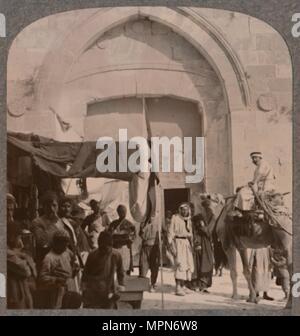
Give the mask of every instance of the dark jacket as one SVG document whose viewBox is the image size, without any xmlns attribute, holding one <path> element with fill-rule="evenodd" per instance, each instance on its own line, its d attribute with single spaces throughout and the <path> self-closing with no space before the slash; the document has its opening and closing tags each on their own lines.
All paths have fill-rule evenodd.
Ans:
<svg viewBox="0 0 300 336">
<path fill-rule="evenodd" d="M 98 248 L 90 253 L 86 262 L 82 277 L 83 287 L 83 295 L 84 307 L 89 308 L 105 308 L 106 301 L 108 300 L 110 294 L 116 294 L 114 279 L 116 273 L 119 285 L 124 286 L 124 274 L 122 258 L 119 252 L 114 249 L 103 250 Z"/>
<path fill-rule="evenodd" d="M 8 249 L 7 252 L 7 305 L 8 309 L 33 309 L 33 303 L 32 292 L 35 286 L 36 271 L 34 262 L 31 257 L 24 253 L 16 250 Z"/>
</svg>

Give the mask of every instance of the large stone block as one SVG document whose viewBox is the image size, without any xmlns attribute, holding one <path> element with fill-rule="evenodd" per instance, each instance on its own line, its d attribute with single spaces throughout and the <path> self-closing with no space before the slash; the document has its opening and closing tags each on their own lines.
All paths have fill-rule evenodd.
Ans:
<svg viewBox="0 0 300 336">
<path fill-rule="evenodd" d="M 276 77 L 281 78 L 292 78 L 292 68 L 291 64 L 276 64 Z"/>
<path fill-rule="evenodd" d="M 267 78 L 274 78 L 276 74 L 276 69 L 275 65 L 259 65 L 257 66 L 248 66 L 246 67 L 247 75 L 248 73 L 251 77 L 260 78 L 260 77 Z"/>
<path fill-rule="evenodd" d="M 278 65 L 283 64 L 290 65 L 291 63 L 291 58 L 287 50 L 285 49 L 278 50 L 266 51 L 265 50 L 264 54 L 261 54 L 261 61 L 265 63 L 266 64 L 276 64 Z"/>
<path fill-rule="evenodd" d="M 282 78 L 284 79 L 279 79 L 273 80 L 275 79 L 270 79 L 269 83 L 269 87 L 271 91 L 288 92 L 292 92 L 292 80 L 289 78 Z"/>
<path fill-rule="evenodd" d="M 256 49 L 259 50 L 268 50 L 272 51 L 279 50 L 286 48 L 284 41 L 278 33 L 276 32 L 277 33 L 269 34 L 257 34 L 256 37 Z"/>
<path fill-rule="evenodd" d="M 247 50 L 239 50 L 238 53 L 238 55 L 242 62 L 242 64 L 249 65 L 258 65 L 260 64 L 259 60 L 259 56 L 257 51 Z"/>
<path fill-rule="evenodd" d="M 240 50 L 245 50 L 249 51 L 257 49 L 256 48 L 256 40 L 255 36 L 249 36 L 248 38 L 244 38 L 242 37 L 239 39 L 232 39 L 232 44 L 234 48 L 235 49 L 239 51 Z"/>
<path fill-rule="evenodd" d="M 249 85 L 250 83 L 251 92 L 251 96 L 254 96 L 255 92 L 257 94 L 262 94 L 267 92 L 270 90 L 269 87 L 269 78 L 251 76 L 248 80 Z"/>
</svg>

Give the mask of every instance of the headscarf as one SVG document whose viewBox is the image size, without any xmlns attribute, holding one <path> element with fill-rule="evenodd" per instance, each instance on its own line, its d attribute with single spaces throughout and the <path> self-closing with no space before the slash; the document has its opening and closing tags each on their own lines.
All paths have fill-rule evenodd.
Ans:
<svg viewBox="0 0 300 336">
<path fill-rule="evenodd" d="M 258 157 L 262 159 L 263 157 L 262 152 L 257 151 L 255 152 L 250 153 L 250 157 L 253 158 L 254 157 Z"/>
<path fill-rule="evenodd" d="M 8 193 L 7 194 L 7 204 L 10 203 L 14 204 L 16 206 L 17 204 L 16 199 L 12 194 Z"/>
<path fill-rule="evenodd" d="M 191 215 L 191 211 L 190 204 L 187 202 L 182 202 L 184 203 L 180 204 L 179 209 L 179 213 L 181 217 L 185 220 L 186 220 L 190 219 Z M 187 217 L 183 217 L 180 212 L 181 208 L 182 210 L 183 208 L 187 208 L 188 210 L 188 215 Z"/>
</svg>

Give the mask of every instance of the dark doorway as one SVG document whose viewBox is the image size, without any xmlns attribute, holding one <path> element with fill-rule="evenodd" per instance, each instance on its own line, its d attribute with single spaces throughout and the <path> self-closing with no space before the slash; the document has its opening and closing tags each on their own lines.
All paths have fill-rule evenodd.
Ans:
<svg viewBox="0 0 300 336">
<path fill-rule="evenodd" d="M 179 189 L 165 189 L 164 192 L 164 196 L 165 214 L 169 209 L 173 213 L 177 212 L 178 210 L 179 205 L 184 202 L 189 202 L 190 198 L 190 190 L 187 188 L 181 188 Z"/>
</svg>

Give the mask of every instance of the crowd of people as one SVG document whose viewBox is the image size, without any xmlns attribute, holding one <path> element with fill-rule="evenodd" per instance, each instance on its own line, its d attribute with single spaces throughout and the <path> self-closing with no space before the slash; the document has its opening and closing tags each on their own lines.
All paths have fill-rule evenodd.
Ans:
<svg viewBox="0 0 300 336">
<path fill-rule="evenodd" d="M 17 205 L 15 197 L 11 194 L 7 194 L 7 306 L 11 309 L 74 309 L 82 307 L 87 308 L 111 308 L 115 307 L 118 297 L 117 293 L 124 290 L 124 274 L 130 275 L 133 267 L 131 246 L 136 236 L 134 225 L 126 219 L 126 207 L 120 205 L 117 209 L 119 219 L 110 223 L 107 214 L 100 210 L 99 203 L 93 199 L 90 203 L 92 213 L 86 217 L 83 210 L 78 207 L 71 198 L 65 197 L 59 199 L 54 192 L 46 192 L 42 200 L 41 214 L 31 222 L 16 219 Z M 115 286 L 115 275 L 118 279 L 118 286 Z"/>
<path fill-rule="evenodd" d="M 37 308 L 43 309 L 80 308 L 114 308 L 119 298 L 118 292 L 124 291 L 124 278 L 133 272 L 133 256 L 132 245 L 137 236 L 136 226 L 127 219 L 127 208 L 120 204 L 116 210 L 119 218 L 111 222 L 105 211 L 101 210 L 99 202 L 91 200 L 89 204 L 92 212 L 87 216 L 71 198 L 65 197 L 59 199 L 54 192 L 46 192 L 41 202 L 40 216 L 31 221 L 19 219 L 17 215 L 17 202 L 13 195 L 7 193 L 7 243 L 8 247 L 7 260 L 8 284 L 7 288 L 8 308 L 16 309 Z M 150 292 L 156 292 L 157 282 L 161 258 L 160 237 L 163 243 L 164 264 L 175 268 L 176 295 L 184 295 L 186 288 L 204 290 L 211 286 L 213 265 L 214 263 L 211 236 L 209 225 L 213 219 L 207 203 L 206 205 L 207 213 L 194 216 L 192 204 L 185 203 L 180 205 L 177 213 L 168 215 L 163 225 L 153 218 L 145 223 L 141 223 L 139 231 L 141 242 L 139 253 L 139 276 L 146 278 L 150 269 Z"/>
<path fill-rule="evenodd" d="M 149 289 L 151 293 L 157 291 L 157 283 L 160 266 L 173 267 L 175 282 L 175 295 L 183 296 L 196 291 L 206 293 L 213 283 L 213 272 L 219 254 L 224 253 L 220 247 L 214 231 L 216 219 L 210 199 L 203 200 L 200 213 L 195 213 L 194 205 L 189 202 L 182 203 L 176 212 L 166 211 L 165 223 L 160 223 L 157 219 L 153 218 L 141 224 L 138 233 L 135 225 L 127 219 L 127 209 L 123 204 L 116 208 L 118 219 L 111 221 L 107 213 L 100 208 L 100 204 L 95 200 L 90 201 L 91 213 L 86 217 L 84 211 L 71 198 L 65 197 L 59 199 L 54 192 L 46 192 L 41 202 L 40 215 L 32 221 L 19 220 L 16 215 L 17 203 L 13 195 L 7 193 L 7 304 L 9 309 L 55 309 L 100 308 L 115 309 L 121 292 L 125 290 L 125 277 L 131 275 L 134 269 L 133 254 L 133 245 L 139 233 L 141 241 L 139 253 L 139 276 L 146 278 L 150 270 L 150 280 Z M 257 249 L 250 252 L 250 259 L 253 280 L 258 296 L 261 291 L 264 299 L 273 300 L 267 293 L 271 277 L 271 264 L 277 279 L 276 284 L 281 285 L 286 296 L 290 290 L 285 258 L 280 252 L 269 249 Z"/>
</svg>

